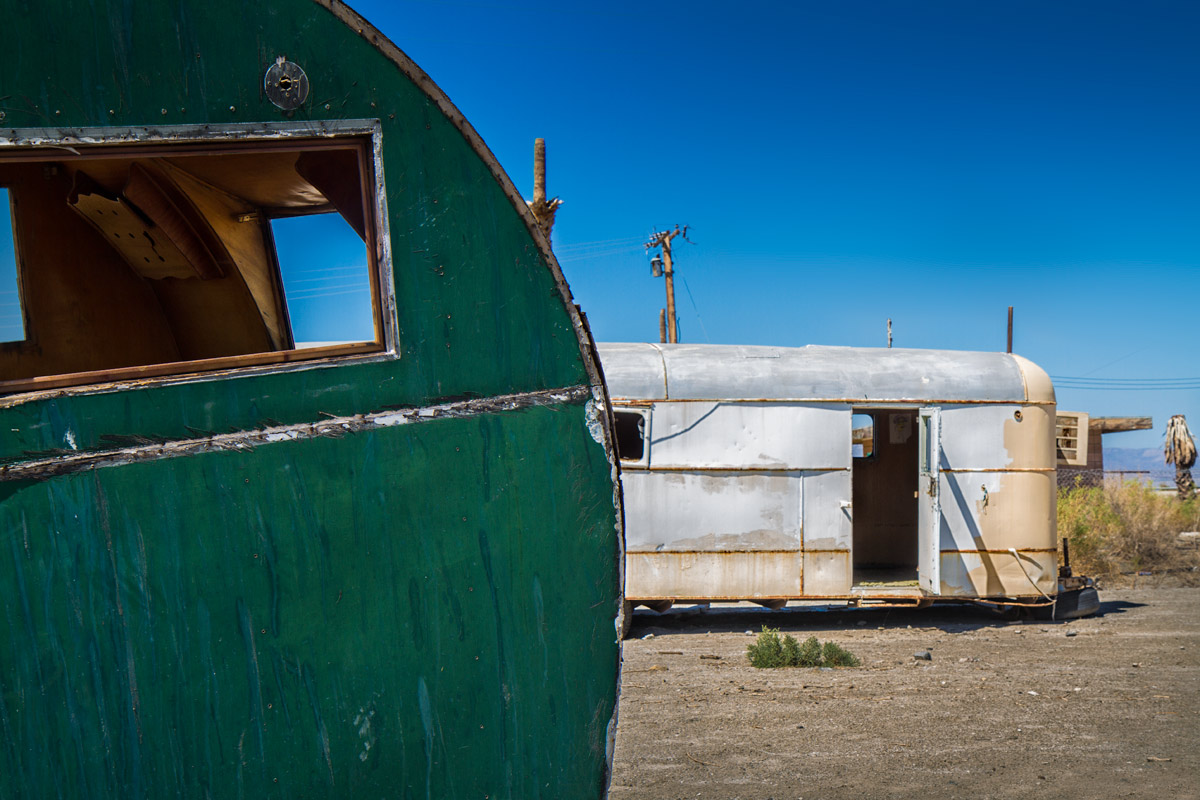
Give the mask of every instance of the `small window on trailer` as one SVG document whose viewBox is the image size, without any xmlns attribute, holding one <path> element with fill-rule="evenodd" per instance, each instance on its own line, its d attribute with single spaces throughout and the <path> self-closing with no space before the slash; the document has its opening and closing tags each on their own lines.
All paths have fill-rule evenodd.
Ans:
<svg viewBox="0 0 1200 800">
<path fill-rule="evenodd" d="M 314 139 L 275 135 L 247 139 L 216 135 L 212 140 L 162 140 L 74 146 L 78 154 L 34 144 L 0 147 L 0 181 L 21 208 L 11 227 L 20 255 L 7 280 L 0 237 L 0 293 L 21 286 L 16 309 L 22 322 L 23 341 L 0 348 L 0 394 L 114 381 L 244 368 L 254 370 L 289 362 L 396 352 L 383 316 L 384 266 L 377 263 L 382 187 L 375 176 L 373 129 L 361 129 Z"/>
<path fill-rule="evenodd" d="M 851 419 L 852 437 L 852 457 L 857 458 L 869 458 L 874 454 L 875 422 L 874 415 L 868 413 L 858 412 L 853 414 Z"/>
<path fill-rule="evenodd" d="M 614 423 L 616 438 L 616 446 L 619 459 L 623 462 L 634 463 L 645 463 L 648 458 L 648 412 L 628 409 L 614 409 Z"/>
</svg>

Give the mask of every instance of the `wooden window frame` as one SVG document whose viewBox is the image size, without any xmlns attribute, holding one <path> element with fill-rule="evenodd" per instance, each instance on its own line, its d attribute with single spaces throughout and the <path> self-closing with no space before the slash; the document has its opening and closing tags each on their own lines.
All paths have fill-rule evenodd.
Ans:
<svg viewBox="0 0 1200 800">
<path fill-rule="evenodd" d="M 208 380 L 365 361 L 389 360 L 400 358 L 390 242 L 382 160 L 381 126 L 379 120 L 345 120 L 329 122 L 275 123 L 217 126 L 165 126 L 157 128 L 11 129 L 0 132 L 0 163 L 83 161 L 97 158 L 205 155 L 278 152 L 297 152 L 354 147 L 358 154 L 359 171 L 363 192 L 367 261 L 375 329 L 374 341 L 131 366 L 0 381 L 0 401 L 43 391 L 68 389 L 80 394 L 111 391 L 130 381 L 143 388 L 147 380 L 166 378 L 172 383 Z M 21 271 L 20 252 L 14 236 L 19 278 Z"/>
</svg>

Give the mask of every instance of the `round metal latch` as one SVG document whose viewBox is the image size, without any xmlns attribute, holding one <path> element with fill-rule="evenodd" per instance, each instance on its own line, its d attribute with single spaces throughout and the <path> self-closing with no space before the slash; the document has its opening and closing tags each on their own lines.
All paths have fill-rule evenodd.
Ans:
<svg viewBox="0 0 1200 800">
<path fill-rule="evenodd" d="M 309 93 L 309 82 L 302 68 L 281 56 L 266 72 L 264 78 L 264 90 L 273 104 L 284 110 L 293 110 L 304 103 Z"/>
</svg>

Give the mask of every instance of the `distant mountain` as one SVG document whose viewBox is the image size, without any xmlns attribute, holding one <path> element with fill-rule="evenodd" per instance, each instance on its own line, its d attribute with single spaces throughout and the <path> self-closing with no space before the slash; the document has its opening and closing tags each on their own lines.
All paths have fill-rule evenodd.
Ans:
<svg viewBox="0 0 1200 800">
<path fill-rule="evenodd" d="M 1104 446 L 1104 467 L 1106 471 L 1145 471 L 1150 473 L 1149 477 L 1157 481 L 1174 482 L 1174 467 L 1164 462 L 1162 448 L 1143 449 L 1139 448 L 1125 448 Z"/>
</svg>

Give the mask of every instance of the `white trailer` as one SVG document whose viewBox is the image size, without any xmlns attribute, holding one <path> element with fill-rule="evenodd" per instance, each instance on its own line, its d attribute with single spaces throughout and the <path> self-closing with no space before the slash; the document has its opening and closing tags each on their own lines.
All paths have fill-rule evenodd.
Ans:
<svg viewBox="0 0 1200 800">
<path fill-rule="evenodd" d="M 984 601 L 1002 605 L 1049 605 L 1064 591 L 1061 615 L 1092 610 L 1099 602 L 1088 580 L 1060 574 L 1056 536 L 1055 394 L 1047 373 L 1023 357 L 1003 353 L 809 346 L 796 348 L 638 343 L 598 345 L 612 405 L 622 472 L 626 528 L 625 601 L 662 610 L 674 603 L 749 600 L 774 608 L 794 599 L 925 605 L 939 600 Z"/>
</svg>

